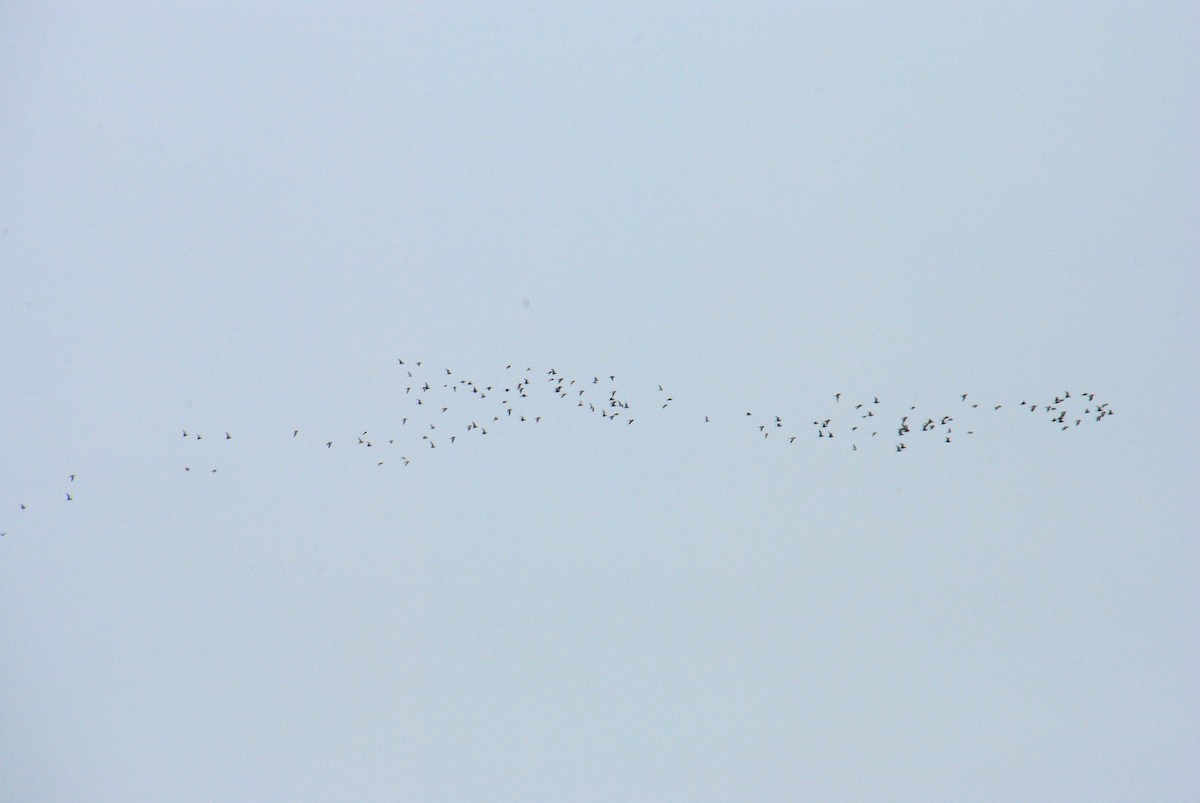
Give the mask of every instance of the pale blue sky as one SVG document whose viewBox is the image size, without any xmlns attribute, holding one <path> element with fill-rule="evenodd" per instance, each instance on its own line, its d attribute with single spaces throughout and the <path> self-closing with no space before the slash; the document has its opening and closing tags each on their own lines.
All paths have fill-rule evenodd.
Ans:
<svg viewBox="0 0 1200 803">
<path fill-rule="evenodd" d="M 1200 563 L 1196 417 L 1200 231 L 1200 12 L 1190 4 L 565 4 L 247 5 L 240 10 L 12 3 L 0 11 L 0 544 L 0 792 L 4 800 L 1194 800 L 1200 793 Z M 513 374 L 533 377 L 512 418 L 455 380 L 511 387 Z M 1069 431 L 1026 409 L 1071 391 Z M 605 401 L 611 388 L 631 405 L 614 424 L 577 402 Z M 546 380 L 551 367 L 576 384 L 564 400 Z M 486 437 L 465 425 L 486 413 L 502 416 Z M 1104 401 L 1115 416 L 1082 415 Z"/>
</svg>

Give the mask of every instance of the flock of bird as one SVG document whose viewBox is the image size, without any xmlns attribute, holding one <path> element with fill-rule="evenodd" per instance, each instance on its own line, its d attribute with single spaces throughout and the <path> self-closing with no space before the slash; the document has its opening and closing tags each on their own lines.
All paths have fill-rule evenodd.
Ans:
<svg viewBox="0 0 1200 803">
<path fill-rule="evenodd" d="M 396 405 L 386 432 L 366 430 L 312 434 L 294 426 L 280 434 L 298 444 L 324 450 L 356 449 L 377 466 L 406 466 L 433 456 L 437 449 L 457 449 L 508 428 L 539 426 L 547 416 L 568 411 L 593 418 L 604 426 L 635 427 L 662 416 L 692 415 L 697 426 L 726 423 L 761 441 L 793 447 L 807 439 L 828 448 L 865 449 L 870 445 L 901 453 L 919 443 L 949 444 L 975 434 L 974 426 L 988 415 L 1016 412 L 1062 432 L 1102 421 L 1115 413 L 1110 403 L 1098 400 L 1095 393 L 1062 391 L 1048 399 L 1022 400 L 1017 404 L 978 400 L 967 393 L 935 411 L 919 410 L 915 404 L 893 408 L 874 395 L 856 399 L 839 392 L 830 394 L 828 405 L 818 414 L 796 415 L 789 412 L 716 411 L 680 413 L 674 395 L 660 384 L 637 404 L 617 387 L 616 374 L 570 376 L 553 368 L 507 365 L 496 377 L 485 380 L 458 374 L 449 368 L 430 369 L 423 361 L 397 358 L 396 368 L 403 373 Z M 176 435 L 191 446 L 193 458 L 179 467 L 189 475 L 217 475 L 221 466 L 212 464 L 218 450 L 197 448 L 203 443 L 234 446 L 238 438 L 226 429 L 210 434 L 185 426 Z M 75 474 L 69 474 L 61 503 L 73 503 Z M 21 501 L 19 511 L 29 510 L 29 505 Z"/>
<path fill-rule="evenodd" d="M 568 375 L 558 370 L 506 365 L 498 377 L 485 380 L 458 374 L 450 368 L 429 368 L 422 362 L 397 358 L 397 366 L 405 376 L 388 429 L 313 434 L 294 427 L 285 432 L 293 440 L 327 450 L 344 448 L 359 449 L 380 467 L 391 465 L 407 466 L 441 448 L 455 448 L 506 428 L 539 426 L 545 417 L 565 410 L 591 417 L 607 426 L 639 426 L 680 407 L 672 394 L 661 383 L 637 404 L 618 388 L 616 374 Z M 1103 420 L 1115 412 L 1110 403 L 1096 400 L 1096 393 L 1065 391 L 1048 400 L 1024 400 L 1015 405 L 977 400 L 965 392 L 952 404 L 935 412 L 921 411 L 913 404 L 898 411 L 883 404 L 878 396 L 854 400 L 841 393 L 832 393 L 829 406 L 816 416 L 778 413 L 757 416 L 753 411 L 696 413 L 695 424 L 731 423 L 754 437 L 793 446 L 805 439 L 857 451 L 869 444 L 885 444 L 890 451 L 903 452 L 921 441 L 948 444 L 972 435 L 980 412 L 996 414 L 1007 406 L 1063 431 Z M 182 467 L 185 472 L 217 473 L 218 467 L 186 464 Z M 201 441 L 205 435 L 182 428 L 181 437 Z M 218 442 L 233 438 L 229 431 L 216 434 Z"/>
</svg>

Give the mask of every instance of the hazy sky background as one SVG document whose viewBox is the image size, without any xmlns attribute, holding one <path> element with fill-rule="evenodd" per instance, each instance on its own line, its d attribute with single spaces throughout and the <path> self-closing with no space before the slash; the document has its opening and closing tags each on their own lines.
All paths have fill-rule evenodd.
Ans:
<svg viewBox="0 0 1200 803">
<path fill-rule="evenodd" d="M 161 4 L 7 4 L 0 11 L 0 799 L 15 800 L 1195 800 L 1200 795 L 1200 13 L 1194 4 L 254 4 L 196 11 Z M 466 426 L 484 402 L 465 403 L 438 380 L 534 378 L 517 412 L 483 437 Z M 1090 391 L 1116 412 L 1065 431 L 1019 404 Z M 955 416 L 951 443 L 925 432 L 896 452 L 898 418 Z M 616 424 L 575 403 L 615 388 L 630 404 Z M 868 437 L 852 405 L 880 397 L 880 436 Z M 407 372 L 420 359 L 432 404 L 414 407 Z M 551 368 L 596 395 L 564 399 L 545 380 Z"/>
</svg>

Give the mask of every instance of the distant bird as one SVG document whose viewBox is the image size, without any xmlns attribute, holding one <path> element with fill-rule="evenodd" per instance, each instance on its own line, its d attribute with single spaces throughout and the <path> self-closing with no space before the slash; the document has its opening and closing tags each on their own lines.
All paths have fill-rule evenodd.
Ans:
<svg viewBox="0 0 1200 803">
<path fill-rule="evenodd" d="M 182 437 L 186 438 L 187 436 L 188 438 L 188 434 L 185 429 L 182 432 Z"/>
<path fill-rule="evenodd" d="M 72 497 L 70 493 L 66 493 L 66 501 L 72 501 L 73 498 Z"/>
<path fill-rule="evenodd" d="M 327 449 L 331 447 L 332 445 L 332 441 L 330 441 L 326 443 L 326 445 Z"/>
<path fill-rule="evenodd" d="M 73 482 L 75 479 L 76 474 L 73 474 L 69 475 L 69 480 Z"/>
<path fill-rule="evenodd" d="M 22 510 L 26 510 L 27 508 L 28 507 L 24 504 L 20 504 L 19 507 Z"/>
<path fill-rule="evenodd" d="M 186 472 L 190 472 L 190 467 L 186 466 L 184 468 L 185 473 Z"/>
<path fill-rule="evenodd" d="M 298 434 L 298 430 L 294 430 L 293 433 L 293 438 L 295 438 Z"/>
<path fill-rule="evenodd" d="M 225 435 L 225 439 L 227 440 L 231 439 L 231 435 L 226 430 Z"/>
</svg>

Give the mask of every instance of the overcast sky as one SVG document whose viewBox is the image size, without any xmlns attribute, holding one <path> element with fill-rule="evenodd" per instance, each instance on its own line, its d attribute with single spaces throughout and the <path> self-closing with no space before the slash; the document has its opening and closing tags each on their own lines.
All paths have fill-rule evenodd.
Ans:
<svg viewBox="0 0 1200 803">
<path fill-rule="evenodd" d="M 429 3 L 344 6 L 254 3 L 192 12 L 171 4 L 6 4 L 0 14 L 0 690 L 0 798 L 13 801 L 410 800 L 1195 800 L 1200 794 L 1200 542 L 1197 309 L 1200 298 L 1200 11 L 1192 4 Z"/>
</svg>

